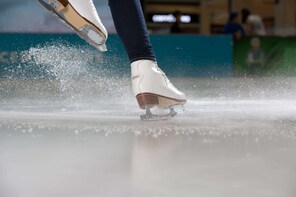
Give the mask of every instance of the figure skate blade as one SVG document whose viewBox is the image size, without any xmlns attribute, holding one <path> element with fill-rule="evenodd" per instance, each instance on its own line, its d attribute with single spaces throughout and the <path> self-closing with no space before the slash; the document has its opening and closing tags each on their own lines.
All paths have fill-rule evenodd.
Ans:
<svg viewBox="0 0 296 197">
<path fill-rule="evenodd" d="M 70 3 L 65 7 L 57 0 L 38 0 L 42 5 L 61 21 L 71 28 L 75 33 L 88 43 L 96 48 L 100 51 L 103 52 L 107 51 L 107 48 L 105 44 L 106 38 L 99 28 L 98 28 L 92 23 L 83 17 L 72 7 Z"/>
<path fill-rule="evenodd" d="M 166 114 L 155 114 L 151 112 L 150 108 L 147 108 L 146 110 L 146 114 L 140 116 L 140 119 L 143 121 L 153 121 L 168 120 L 176 116 L 177 114 L 177 112 L 172 108 L 170 108 L 170 112 Z"/>
</svg>

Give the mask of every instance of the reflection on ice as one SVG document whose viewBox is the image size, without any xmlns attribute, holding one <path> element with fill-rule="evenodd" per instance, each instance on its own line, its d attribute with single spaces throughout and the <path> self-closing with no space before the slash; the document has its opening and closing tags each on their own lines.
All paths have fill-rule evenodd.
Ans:
<svg viewBox="0 0 296 197">
<path fill-rule="evenodd" d="M 296 175 L 296 94 L 295 79 L 265 78 L 261 79 L 172 79 L 176 85 L 186 93 L 189 99 L 185 112 L 181 112 L 177 118 L 168 121 L 150 122 L 143 122 L 138 119 L 142 111 L 138 109 L 130 87 L 130 79 L 124 77 L 104 78 L 94 77 L 81 79 L 69 79 L 61 88 L 59 80 L 33 79 L 2 79 L 0 83 L 0 196 L 7 197 L 29 196 L 34 197 L 42 197 L 118 196 L 157 196 L 164 197 L 168 196 L 245 197 L 294 197 L 296 193 L 295 187 Z"/>
</svg>

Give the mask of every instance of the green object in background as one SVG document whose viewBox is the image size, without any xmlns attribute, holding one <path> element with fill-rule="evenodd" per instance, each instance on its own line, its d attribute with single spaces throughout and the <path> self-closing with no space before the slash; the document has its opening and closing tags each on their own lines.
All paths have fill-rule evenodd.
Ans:
<svg viewBox="0 0 296 197">
<path fill-rule="evenodd" d="M 234 75 L 239 76 L 251 75 L 260 76 L 296 76 L 296 38 L 292 37 L 285 37 L 287 38 L 279 37 L 257 37 L 260 41 L 260 49 L 264 54 L 264 59 L 262 62 L 258 61 L 253 64 L 249 61 L 250 57 L 250 53 L 254 47 L 252 45 L 252 41 L 254 41 L 254 37 L 246 37 L 234 43 L 234 67 L 233 71 Z M 255 56 L 257 55 L 259 60 L 259 51 L 257 48 L 257 53 L 255 52 Z"/>
</svg>

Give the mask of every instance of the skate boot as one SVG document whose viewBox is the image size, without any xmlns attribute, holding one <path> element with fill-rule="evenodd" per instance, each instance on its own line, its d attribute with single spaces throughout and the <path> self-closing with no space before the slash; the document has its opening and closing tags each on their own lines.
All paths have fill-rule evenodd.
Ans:
<svg viewBox="0 0 296 197">
<path fill-rule="evenodd" d="M 101 51 L 107 51 L 105 43 L 107 39 L 108 34 L 99 17 L 96 10 L 92 0 L 38 0 L 42 5 L 64 22 L 70 27 L 83 39 L 96 48 Z"/>
<path fill-rule="evenodd" d="M 140 108 L 146 110 L 146 114 L 141 116 L 141 120 L 151 120 L 168 119 L 175 116 L 177 114 L 174 109 L 174 106 L 179 105 L 183 105 L 186 103 L 186 99 L 185 95 L 176 88 L 174 86 L 169 80 L 166 76 L 164 72 L 159 68 L 156 62 L 149 60 L 141 60 L 133 62 L 131 65 L 132 73 L 132 84 L 134 93 L 138 102 Z M 159 115 L 152 114 L 150 109 L 154 107 L 164 109 L 168 109 L 171 111 L 167 114 Z"/>
</svg>

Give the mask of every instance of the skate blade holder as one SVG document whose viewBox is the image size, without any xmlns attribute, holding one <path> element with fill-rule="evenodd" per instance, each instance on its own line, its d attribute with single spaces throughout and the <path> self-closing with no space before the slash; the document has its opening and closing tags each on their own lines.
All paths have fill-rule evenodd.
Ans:
<svg viewBox="0 0 296 197">
<path fill-rule="evenodd" d="M 176 116 L 178 114 L 177 113 L 174 109 L 175 107 L 182 106 L 184 107 L 186 101 L 175 100 L 160 96 L 151 94 L 144 93 L 136 96 L 139 105 L 141 109 L 145 109 L 146 110 L 146 114 L 140 116 L 140 119 L 143 120 L 149 121 L 150 120 L 167 120 Z M 151 109 L 158 109 L 159 110 L 157 111 L 162 113 L 157 113 L 151 112 Z M 171 110 L 168 113 L 164 114 L 164 110 L 168 110 L 167 109 Z"/>
<path fill-rule="evenodd" d="M 98 50 L 102 52 L 106 52 L 107 50 L 107 46 L 106 46 L 104 37 L 102 36 L 98 30 L 91 26 L 87 25 L 86 25 L 79 29 L 78 34 L 78 35 L 91 45 L 98 49 Z"/>
<path fill-rule="evenodd" d="M 165 114 L 155 114 L 151 112 L 151 108 L 146 108 L 146 114 L 140 116 L 140 119 L 143 121 L 152 121 L 167 120 L 172 118 L 176 116 L 177 114 L 177 112 L 173 109 L 175 108 L 170 107 L 169 110 L 170 110 L 169 113 Z"/>
<path fill-rule="evenodd" d="M 71 8 L 71 13 L 74 14 L 76 20 L 80 21 L 80 23 L 76 24 L 75 25 L 71 23 L 67 20 L 66 14 L 64 12 L 65 8 L 61 3 L 56 0 L 37 0 L 47 9 L 61 21 L 64 23 L 74 31 L 84 40 L 88 43 L 102 52 L 106 52 L 107 48 L 105 43 L 105 39 L 101 32 L 91 24 L 87 21 L 85 21 L 81 22 L 81 16 L 72 9 Z M 86 24 L 81 27 L 77 28 L 80 24 L 81 23 L 85 23 Z"/>
</svg>

